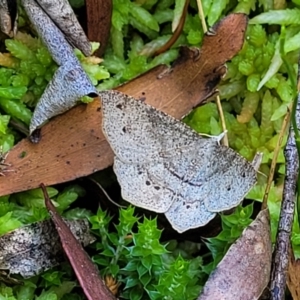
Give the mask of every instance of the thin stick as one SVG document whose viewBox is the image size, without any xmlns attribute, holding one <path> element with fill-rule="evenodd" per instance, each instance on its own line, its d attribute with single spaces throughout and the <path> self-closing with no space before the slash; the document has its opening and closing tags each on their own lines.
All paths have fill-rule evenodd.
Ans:
<svg viewBox="0 0 300 300">
<path fill-rule="evenodd" d="M 225 119 L 221 103 L 221 100 L 219 96 L 220 95 L 216 96 L 216 102 L 220 118 L 222 129 L 223 132 L 225 133 L 223 138 L 222 141 L 223 145 L 227 146 L 228 147 L 229 145 L 227 131 Z M 199 17 L 201 21 L 204 33 L 207 33 L 208 29 L 206 24 L 205 17 L 201 0 L 197 0 L 198 11 Z"/>
<path fill-rule="evenodd" d="M 288 126 L 290 122 L 291 112 L 293 104 L 291 103 L 288 108 L 288 110 L 283 122 L 280 132 L 279 136 L 274 152 L 273 158 L 271 164 L 270 170 L 263 200 L 262 205 L 262 209 L 265 209 L 267 206 L 267 202 L 270 190 L 273 180 L 278 157 L 279 153 L 282 143 L 283 138 L 286 133 L 287 126 Z"/>
<path fill-rule="evenodd" d="M 296 90 L 297 88 L 297 96 L 294 100 L 291 115 L 291 121 L 287 143 L 284 150 L 284 154 L 286 162 L 285 180 L 283 190 L 283 196 L 280 213 L 277 236 L 273 258 L 270 285 L 270 300 L 284 300 L 285 298 L 286 283 L 289 261 L 289 250 L 291 246 L 291 242 L 290 240 L 292 229 L 295 207 L 297 199 L 297 186 L 299 183 L 299 158 L 297 137 L 299 137 L 298 127 L 300 128 L 300 67 L 300 60 L 298 60 L 298 73 L 297 82 L 292 83 Z M 292 70 L 288 69 L 289 77 L 293 80 Z M 283 55 L 283 61 L 288 68 L 288 65 Z"/>
</svg>

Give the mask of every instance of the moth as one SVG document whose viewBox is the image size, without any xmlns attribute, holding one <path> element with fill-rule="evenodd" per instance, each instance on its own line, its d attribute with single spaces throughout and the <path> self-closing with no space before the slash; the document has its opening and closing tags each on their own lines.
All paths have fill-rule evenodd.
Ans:
<svg viewBox="0 0 300 300">
<path fill-rule="evenodd" d="M 256 182 L 256 168 L 233 150 L 220 144 L 220 137 L 205 138 L 180 121 L 166 114 L 143 102 L 116 91 L 104 91 L 99 93 L 102 103 L 103 125 L 103 131 L 115 155 L 114 160 L 114 171 L 120 184 L 123 198 L 134 205 L 160 213 L 164 213 L 174 229 L 181 233 L 189 229 L 205 226 L 217 213 L 237 206 Z"/>
</svg>

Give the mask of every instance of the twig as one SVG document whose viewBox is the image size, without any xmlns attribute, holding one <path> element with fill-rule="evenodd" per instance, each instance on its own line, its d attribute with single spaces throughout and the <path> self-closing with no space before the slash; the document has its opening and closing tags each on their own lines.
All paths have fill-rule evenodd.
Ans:
<svg viewBox="0 0 300 300">
<path fill-rule="evenodd" d="M 284 155 L 286 160 L 286 173 L 283 191 L 283 198 L 282 202 L 277 235 L 272 267 L 270 289 L 271 296 L 270 297 L 271 300 L 281 300 L 285 299 L 285 292 L 289 253 L 290 239 L 294 214 L 296 195 L 296 189 L 298 176 L 299 162 L 294 130 L 292 124 L 290 127 L 287 144 L 284 151 Z M 300 95 L 298 92 L 296 111 L 296 117 L 297 127 L 300 128 Z"/>
</svg>

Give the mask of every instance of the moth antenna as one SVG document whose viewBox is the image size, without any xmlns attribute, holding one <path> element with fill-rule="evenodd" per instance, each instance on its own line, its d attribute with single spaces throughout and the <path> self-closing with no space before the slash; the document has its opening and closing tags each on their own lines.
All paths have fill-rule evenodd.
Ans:
<svg viewBox="0 0 300 300">
<path fill-rule="evenodd" d="M 90 180 L 98 186 L 110 202 L 119 207 L 120 208 L 126 208 L 126 207 L 121 205 L 117 203 L 113 200 L 111 198 L 106 191 L 99 182 L 98 182 L 94 179 L 89 177 L 89 181 Z"/>
</svg>

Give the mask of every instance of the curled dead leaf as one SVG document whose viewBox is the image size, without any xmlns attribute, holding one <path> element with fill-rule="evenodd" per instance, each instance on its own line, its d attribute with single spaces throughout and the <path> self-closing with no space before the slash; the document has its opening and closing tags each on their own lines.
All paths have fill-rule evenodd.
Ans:
<svg viewBox="0 0 300 300">
<path fill-rule="evenodd" d="M 27 14 L 37 31 L 39 36 L 47 47 L 51 55 L 59 66 L 58 70 L 55 72 L 54 77 L 47 86 L 45 91 L 39 100 L 33 114 L 30 125 L 30 135 L 48 120 L 52 117 L 64 112 L 76 105 L 80 97 L 87 95 L 95 96 L 97 92 L 87 75 L 83 70 L 71 47 L 62 33 L 39 5 L 33 0 L 23 0 L 23 5 Z M 61 22 L 61 17 L 57 17 L 55 13 L 57 6 L 53 6 L 51 1 L 40 1 L 50 12 L 57 22 Z M 71 17 L 70 12 L 71 8 L 68 9 L 69 4 L 65 5 L 65 0 L 59 7 L 64 10 L 67 9 L 66 15 L 71 18 L 62 18 L 73 28 L 70 24 L 75 21 Z M 81 33 L 78 27 L 75 31 L 75 36 Z M 33 143 L 36 140 L 32 139 Z"/>
<path fill-rule="evenodd" d="M 223 300 L 253 300 L 258 299 L 268 284 L 270 276 L 272 253 L 272 248 L 270 232 L 269 213 L 267 208 L 259 213 L 257 217 L 244 231 L 239 239 L 231 246 L 226 254 L 215 270 L 210 276 L 203 289 L 203 291 L 197 300 L 210 300 L 214 299 Z"/>
</svg>

